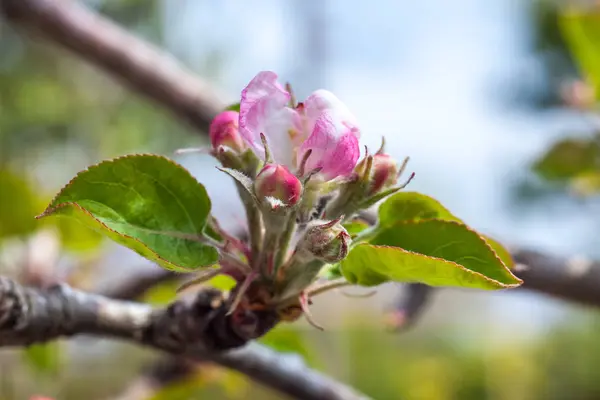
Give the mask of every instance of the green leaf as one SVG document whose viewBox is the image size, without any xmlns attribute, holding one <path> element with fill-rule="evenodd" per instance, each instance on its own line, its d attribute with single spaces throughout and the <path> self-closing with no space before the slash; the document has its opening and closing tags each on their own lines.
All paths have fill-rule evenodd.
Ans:
<svg viewBox="0 0 600 400">
<path fill-rule="evenodd" d="M 467 269 L 481 274 L 486 277 L 495 280 L 501 285 L 514 285 L 522 282 L 514 276 L 488 243 L 476 232 L 460 222 L 443 220 L 423 220 L 416 222 L 406 222 L 398 223 L 393 226 L 382 231 L 372 240 L 370 244 L 394 246 L 410 251 L 433 257 L 447 260 L 461 265 Z"/>
<path fill-rule="evenodd" d="M 369 224 L 363 221 L 359 220 L 354 220 L 347 223 L 343 224 L 344 227 L 348 233 L 349 234 L 353 237 L 357 235 L 361 232 L 366 229 L 370 226 Z"/>
<path fill-rule="evenodd" d="M 28 234 L 34 230 L 36 226 L 34 216 L 39 210 L 38 205 L 38 201 L 32 188 L 26 180 L 10 171 L 6 170 L 0 170 L 0 238 L 10 236 L 18 236 Z"/>
<path fill-rule="evenodd" d="M 360 244 L 353 248 L 348 256 L 341 264 L 342 272 L 349 281 L 368 286 L 380 284 L 388 280 L 404 282 L 419 282 L 435 286 L 455 286 L 494 289 L 518 286 L 522 281 L 514 276 L 502 260 L 507 256 L 500 245 L 497 250 L 503 254 L 498 256 L 489 243 L 477 233 L 460 222 L 444 220 L 422 220 L 414 222 L 401 222 L 380 231 L 371 241 L 371 246 Z"/>
<path fill-rule="evenodd" d="M 500 243 L 494 239 L 487 236 L 482 235 L 482 237 L 492 248 L 496 254 L 508 268 L 512 270 L 514 267 L 515 263 L 509 251 Z"/>
<path fill-rule="evenodd" d="M 207 223 L 204 230 L 204 234 L 218 242 L 224 241 L 221 235 L 217 230 L 218 222 L 215 217 L 209 216 Z"/>
<path fill-rule="evenodd" d="M 438 219 L 443 220 L 460 221 L 456 217 L 436 200 L 428 196 L 414 192 L 400 192 L 388 198 L 378 209 L 379 219 L 379 227 L 387 227 L 401 221 L 416 221 L 426 219 Z"/>
<path fill-rule="evenodd" d="M 47 342 L 49 343 L 31 345 L 23 350 L 23 356 L 27 364 L 37 373 L 47 375 L 55 375 L 58 373 L 60 366 L 60 350 L 58 342 Z"/>
<path fill-rule="evenodd" d="M 412 252 L 395 247 L 358 244 L 350 253 L 346 259 L 342 261 L 342 271 L 346 279 L 351 283 L 366 286 L 375 286 L 389 281 L 418 283 L 422 283 L 432 286 L 449 286 L 490 290 L 516 286 L 517 284 L 508 285 L 489 278 L 480 273 L 470 270 L 459 264 L 446 260 Z"/>
<path fill-rule="evenodd" d="M 381 205 L 379 209 L 379 224 L 378 229 L 373 233 L 376 235 L 384 229 L 403 221 L 419 221 L 435 219 L 438 220 L 462 222 L 440 203 L 436 200 L 428 196 L 414 192 L 401 192 L 392 196 Z M 493 239 L 483 236 L 486 242 L 490 245 L 506 266 L 512 268 L 514 262 L 508 251 L 499 243 Z"/>
<path fill-rule="evenodd" d="M 581 71 L 585 78 L 590 82 L 594 89 L 596 99 L 600 99 L 600 13 L 596 12 L 585 12 L 573 9 L 560 15 L 559 24 L 564 37 L 571 52 L 576 60 Z"/>
<path fill-rule="evenodd" d="M 71 216 L 128 248 L 170 270 L 187 271 L 214 264 L 218 258 L 217 250 L 203 243 L 203 230 L 212 205 L 204 187 L 193 178 L 187 170 L 167 158 L 154 155 L 132 155 L 102 162 L 79 173 L 54 199 L 48 207 L 40 216 L 55 215 Z"/>
<path fill-rule="evenodd" d="M 600 165 L 600 147 L 596 141 L 588 139 L 581 139 L 569 138 L 556 143 L 541 157 L 534 164 L 532 169 L 544 179 L 557 181 L 570 179 L 582 174 L 597 170 Z"/>
<path fill-rule="evenodd" d="M 224 109 L 226 110 L 224 111 L 235 111 L 239 112 L 240 110 L 240 102 L 232 104 Z"/>
</svg>

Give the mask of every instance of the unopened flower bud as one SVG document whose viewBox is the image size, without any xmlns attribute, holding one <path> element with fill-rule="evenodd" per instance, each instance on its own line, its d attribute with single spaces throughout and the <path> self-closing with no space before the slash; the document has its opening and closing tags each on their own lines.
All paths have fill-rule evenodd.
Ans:
<svg viewBox="0 0 600 400">
<path fill-rule="evenodd" d="M 239 132 L 239 114 L 234 111 L 224 111 L 217 115 L 210 124 L 209 135 L 212 146 L 215 150 L 222 146 L 228 147 L 240 154 L 245 148 L 245 143 Z"/>
<path fill-rule="evenodd" d="M 315 258 L 323 261 L 327 263 L 335 263 L 341 261 L 347 256 L 351 242 L 351 237 L 340 222 L 342 218 L 339 218 L 324 224 L 314 225 L 307 230 L 300 242 L 297 249 L 299 253 L 309 253 Z"/>
<path fill-rule="evenodd" d="M 373 162 L 371 170 L 371 175 L 369 184 L 368 195 L 372 195 L 377 193 L 396 184 L 397 181 L 399 168 L 397 163 L 394 158 L 387 154 L 375 154 L 373 157 Z"/>
<path fill-rule="evenodd" d="M 298 203 L 302 195 L 303 187 L 299 179 L 284 166 L 276 164 L 266 164 L 256 177 L 254 184 L 254 190 L 257 197 L 262 201 L 268 201 L 272 208 L 285 207 L 289 207 Z"/>
</svg>

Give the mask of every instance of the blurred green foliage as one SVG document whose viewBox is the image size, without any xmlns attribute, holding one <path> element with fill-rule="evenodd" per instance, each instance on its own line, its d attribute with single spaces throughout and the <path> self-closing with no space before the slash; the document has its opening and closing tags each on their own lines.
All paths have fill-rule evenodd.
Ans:
<svg viewBox="0 0 600 400">
<path fill-rule="evenodd" d="M 587 173 L 600 169 L 600 138 L 592 138 L 588 139 L 582 138 L 568 138 L 560 140 L 556 143 L 539 159 L 534 164 L 533 168 L 539 175 L 548 180 L 553 181 L 566 181 Z"/>
<path fill-rule="evenodd" d="M 0 170 L 0 238 L 11 236 L 22 236 L 31 233 L 36 227 L 34 217 L 38 211 L 40 202 L 29 182 L 22 176 L 8 170 Z"/>
<path fill-rule="evenodd" d="M 595 127 L 598 114 L 597 103 L 600 98 L 600 5 L 593 3 L 586 4 L 575 2 L 568 7 L 561 8 L 558 16 L 559 28 L 556 33 L 562 35 L 569 51 L 578 66 L 579 75 L 585 82 L 572 87 L 572 91 L 565 100 L 572 106 L 579 108 L 590 114 Z M 533 170 L 541 177 L 550 182 L 560 183 L 571 190 L 575 194 L 585 196 L 595 194 L 600 190 L 600 134 L 595 132 L 581 137 L 570 137 L 559 140 L 551 145 L 533 164 Z"/>
<path fill-rule="evenodd" d="M 225 398 L 233 400 L 242 399 L 246 399 L 247 392 L 250 384 L 245 376 L 230 370 L 226 370 L 207 364 L 202 364 L 194 374 L 182 380 L 174 382 L 157 391 L 149 400 L 186 400 L 206 398 Z"/>
<path fill-rule="evenodd" d="M 56 376 L 58 373 L 61 366 L 60 342 L 56 341 L 52 342 L 32 345 L 25 349 L 23 351 L 24 358 L 28 365 L 40 376 Z"/>
<path fill-rule="evenodd" d="M 532 0 L 524 3 L 528 10 L 527 15 L 526 28 L 530 38 L 526 43 L 527 49 L 536 60 L 535 71 L 525 74 L 518 72 L 514 84 L 511 88 L 510 94 L 518 107 L 526 107 L 536 110 L 543 110 L 562 106 L 561 90 L 566 79 L 576 76 L 575 62 L 569 50 L 559 27 L 560 19 L 561 2 L 554 0 Z"/>
<path fill-rule="evenodd" d="M 596 6 L 592 6 L 588 8 L 579 7 L 565 10 L 561 15 L 560 22 L 560 26 L 569 48 L 577 62 L 581 73 L 592 86 L 594 89 L 596 99 L 600 99 L 600 7 Z"/>
<path fill-rule="evenodd" d="M 319 367 L 320 365 L 319 358 L 297 326 L 286 324 L 280 324 L 261 338 L 258 340 L 263 344 L 283 353 L 291 353 L 296 354 L 301 357 L 306 364 L 312 367 Z"/>
</svg>

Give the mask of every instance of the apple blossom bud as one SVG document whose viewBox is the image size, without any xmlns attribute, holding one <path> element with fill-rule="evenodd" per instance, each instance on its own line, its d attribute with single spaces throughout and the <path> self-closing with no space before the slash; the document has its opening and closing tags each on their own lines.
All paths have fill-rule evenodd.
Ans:
<svg viewBox="0 0 600 400">
<path fill-rule="evenodd" d="M 297 247 L 297 253 L 308 253 L 317 259 L 329 263 L 335 263 L 344 259 L 348 253 L 351 241 L 351 237 L 341 223 L 342 217 L 324 224 L 314 225 L 307 230 Z"/>
<path fill-rule="evenodd" d="M 373 157 L 373 161 L 369 183 L 368 195 L 372 195 L 377 193 L 396 184 L 398 177 L 399 168 L 397 163 L 394 158 L 387 154 L 375 154 Z"/>
<path fill-rule="evenodd" d="M 245 143 L 239 132 L 239 114 L 234 111 L 224 111 L 217 115 L 210 124 L 209 135 L 212 146 L 215 150 L 222 146 L 228 147 L 240 154 L 245 148 Z"/>
<path fill-rule="evenodd" d="M 265 200 L 270 202 L 272 208 L 293 206 L 299 202 L 301 198 L 303 190 L 303 186 L 299 179 L 284 166 L 276 164 L 266 164 L 256 177 L 254 184 L 254 188 L 255 194 L 261 201 Z"/>
</svg>

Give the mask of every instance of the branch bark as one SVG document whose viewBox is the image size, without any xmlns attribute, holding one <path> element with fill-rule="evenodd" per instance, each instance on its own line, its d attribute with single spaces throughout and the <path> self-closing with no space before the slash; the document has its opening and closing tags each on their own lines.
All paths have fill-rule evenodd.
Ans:
<svg viewBox="0 0 600 400">
<path fill-rule="evenodd" d="M 600 262 L 584 257 L 571 257 L 567 258 L 555 256 L 536 251 L 525 249 L 513 249 L 511 253 L 516 263 L 515 272 L 524 282 L 522 289 L 530 290 L 566 300 L 600 308 Z"/>
<path fill-rule="evenodd" d="M 244 329 L 239 329 L 239 322 L 233 323 L 235 315 L 227 316 L 228 303 L 217 290 L 202 291 L 192 299 L 176 301 L 165 309 L 155 309 L 148 305 L 113 299 L 81 292 L 62 285 L 57 285 L 45 290 L 26 288 L 9 279 L 0 277 L 0 346 L 24 346 L 65 336 L 88 334 L 124 339 L 198 361 L 210 360 L 244 373 L 255 380 L 298 399 L 365 399 L 365 396 L 334 380 L 309 369 L 292 356 L 285 356 L 254 343 L 243 345 L 271 329 L 276 322 L 276 317 L 257 311 L 252 315 L 245 315 L 244 319 L 255 319 Z M 238 348 L 231 351 L 223 350 Z"/>
<path fill-rule="evenodd" d="M 213 117 L 225 107 L 211 86 L 195 76 L 171 56 L 148 43 L 132 35 L 115 24 L 74 1 L 54 0 L 0 0 L 0 7 L 8 19 L 18 25 L 27 27 L 41 33 L 40 37 L 59 44 L 115 77 L 126 86 L 158 103 L 203 132 L 208 132 L 208 127 Z"/>
</svg>

